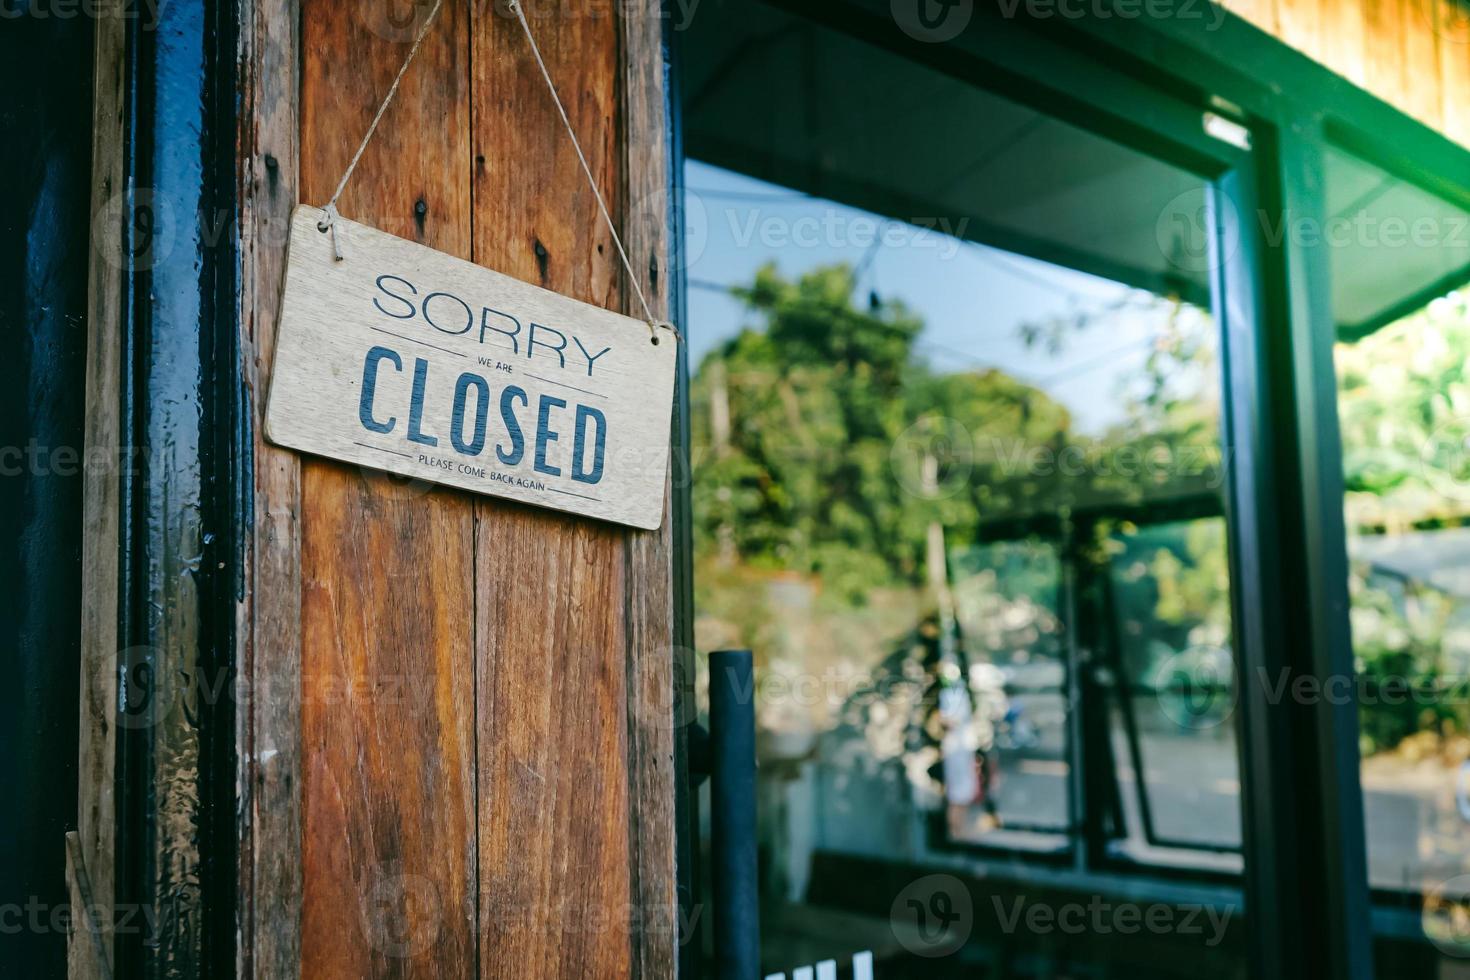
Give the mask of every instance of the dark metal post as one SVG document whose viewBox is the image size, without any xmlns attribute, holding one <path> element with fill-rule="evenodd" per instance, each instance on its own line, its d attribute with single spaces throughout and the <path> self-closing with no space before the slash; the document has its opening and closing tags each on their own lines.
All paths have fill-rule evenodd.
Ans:
<svg viewBox="0 0 1470 980">
<path fill-rule="evenodd" d="M 712 878 L 715 926 L 714 945 L 717 980 L 755 980 L 759 975 L 759 940 L 756 823 L 755 750 L 753 658 L 749 650 L 712 652 L 710 662 L 710 721 Z"/>
</svg>

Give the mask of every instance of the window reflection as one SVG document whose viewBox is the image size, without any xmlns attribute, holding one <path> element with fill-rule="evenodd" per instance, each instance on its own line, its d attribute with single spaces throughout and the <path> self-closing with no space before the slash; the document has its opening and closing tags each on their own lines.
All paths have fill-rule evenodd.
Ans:
<svg viewBox="0 0 1470 980">
<path fill-rule="evenodd" d="M 1219 439 L 1218 338 L 1209 314 L 1176 296 L 1161 296 L 975 243 L 951 240 L 936 252 L 773 249 L 750 256 L 712 223 L 707 251 L 694 279 L 691 403 L 694 457 L 696 639 L 700 650 L 743 645 L 757 651 L 762 854 L 770 955 L 806 947 L 838 877 L 858 859 L 944 867 L 966 849 L 1036 861 L 1092 849 L 1090 863 L 1238 873 L 1240 835 L 1227 541 L 1222 504 L 1227 466 Z M 694 162 L 688 184 L 706 202 L 729 200 L 797 220 L 876 220 L 876 216 Z"/>
<path fill-rule="evenodd" d="M 1456 791 L 1459 767 L 1470 754 L 1466 739 L 1465 680 L 1470 662 L 1470 495 L 1463 492 L 1466 429 L 1453 408 L 1459 376 L 1470 354 L 1470 321 L 1464 299 L 1456 295 L 1337 352 L 1348 495 L 1345 510 L 1350 533 L 1352 624 L 1359 683 L 1361 744 L 1372 881 L 1376 887 L 1421 890 L 1426 883 L 1470 870 L 1470 822 L 1462 815 Z"/>
<path fill-rule="evenodd" d="M 998 828 L 1032 833 L 1066 833 L 1070 825 L 1068 779 L 1071 758 L 1067 735 L 1068 672 L 1062 609 L 1064 601 L 1062 563 L 1055 543 L 1024 539 L 959 549 L 952 557 L 957 624 L 970 660 L 971 685 L 988 693 L 991 707 L 987 784 L 979 789 L 979 802 L 950 830 L 958 839 L 982 842 L 986 833 Z"/>
<path fill-rule="evenodd" d="M 1211 315 L 1207 184 L 1197 176 L 939 71 L 765 6 L 711 3 L 684 40 L 685 223 L 696 635 L 699 650 L 746 646 L 757 655 L 762 957 L 770 974 L 870 951 L 878 977 L 1111 975 L 1240 974 L 1239 825 L 1225 496 L 1229 460 L 1221 441 L 1220 332 Z M 1214 934 L 1167 929 L 1080 935 L 1024 925 L 1013 910 L 1121 907 L 1137 912 L 1203 902 L 1224 926 Z M 916 915 L 937 903 L 970 907 L 974 923 L 952 946 L 930 947 Z"/>
<path fill-rule="evenodd" d="M 1110 602 L 1116 646 L 1117 691 L 1114 730 L 1115 751 L 1128 761 L 1118 769 L 1130 831 L 1126 845 L 1132 853 L 1147 855 L 1162 847 L 1232 852 L 1241 846 L 1238 763 L 1231 725 L 1236 699 L 1230 640 L 1230 605 L 1224 520 L 1213 516 L 1194 520 L 1115 527 L 1108 541 Z M 1239 867 L 1235 860 L 1200 862 L 1226 868 Z"/>
<path fill-rule="evenodd" d="M 1340 151 L 1327 154 L 1329 216 L 1339 229 L 1331 243 L 1339 420 L 1343 452 L 1353 648 L 1370 884 L 1383 907 L 1404 910 L 1378 943 L 1379 970 L 1405 976 L 1439 975 L 1425 954 L 1424 937 L 1457 958 L 1470 953 L 1464 942 L 1470 862 L 1470 686 L 1470 379 L 1470 292 L 1463 288 L 1470 280 L 1470 215 L 1392 175 Z"/>
</svg>

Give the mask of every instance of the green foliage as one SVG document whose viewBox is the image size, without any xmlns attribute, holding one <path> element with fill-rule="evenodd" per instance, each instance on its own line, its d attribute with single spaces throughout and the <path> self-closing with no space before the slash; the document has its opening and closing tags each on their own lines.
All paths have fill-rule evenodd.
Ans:
<svg viewBox="0 0 1470 980">
<path fill-rule="evenodd" d="M 931 372 L 913 351 L 922 322 L 900 303 L 874 299 L 866 310 L 854 307 L 852 271 L 844 266 L 820 268 L 790 283 L 768 265 L 750 287 L 737 291 L 757 321 L 706 357 L 692 384 L 696 478 L 694 488 L 697 546 L 704 553 L 720 552 L 758 566 L 822 575 L 824 583 L 859 603 L 871 587 L 921 580 L 925 530 L 936 519 L 960 535 L 958 545 L 979 526 L 981 515 L 1026 510 L 1043 493 L 1044 479 L 971 479 L 975 467 L 999 467 L 1005 460 L 976 460 L 974 447 L 1015 443 L 1044 446 L 1063 438 L 1070 424 L 1066 410 L 1042 393 L 997 371 L 941 375 Z M 936 476 L 943 493 L 923 493 L 915 460 L 901 458 L 908 440 L 933 441 L 910 427 L 926 420 L 954 420 L 963 436 Z M 720 415 L 729 419 L 728 431 L 713 431 Z"/>
<path fill-rule="evenodd" d="M 1339 386 L 1339 403 L 1349 526 L 1369 530 L 1459 525 L 1470 515 L 1470 459 L 1466 439 L 1470 434 L 1470 308 L 1464 295 L 1438 301 L 1356 343 L 1339 344 L 1335 351 Z"/>
<path fill-rule="evenodd" d="M 844 267 L 817 269 L 792 284 L 767 267 L 739 295 L 761 322 L 762 329 L 746 328 L 707 357 L 692 385 L 696 476 L 694 488 L 697 546 L 702 552 L 724 551 L 760 567 L 824 575 L 824 583 L 860 603 L 867 589 L 913 575 L 919 557 L 907 498 L 891 477 L 888 452 L 904 427 L 903 390 L 920 321 L 899 303 L 880 303 L 865 311 L 854 308 L 852 272 Z M 714 432 L 714 416 L 729 418 L 728 431 Z"/>
<path fill-rule="evenodd" d="M 923 322 L 901 303 L 872 297 L 864 310 L 855 306 L 853 273 L 845 266 L 818 268 L 790 282 L 768 265 L 735 294 L 744 301 L 753 322 L 703 359 L 692 383 L 693 442 L 697 453 L 694 491 L 697 551 L 765 568 L 817 575 L 857 605 L 870 587 L 922 583 L 926 528 L 939 521 L 951 551 L 976 543 L 983 523 L 1057 514 L 1106 499 L 1139 501 L 1159 493 L 1197 491 L 1206 469 L 1218 466 L 1218 403 L 1197 393 L 1214 387 L 1191 383 L 1215 370 L 1207 321 L 1200 312 L 1156 297 L 1136 298 L 1108 315 L 1143 312 L 1163 322 L 1159 338 L 1125 400 L 1130 418 L 1100 440 L 1078 437 L 1067 409 L 1039 389 L 997 370 L 936 373 L 914 351 Z M 1182 471 L 1179 450 L 1189 446 L 1205 452 L 1193 472 Z M 1108 456 L 1130 451 L 1136 467 L 1120 472 Z M 924 486 L 923 454 L 934 455 L 933 488 Z M 1057 463 L 1069 450 L 1080 471 L 1058 474 Z"/>
<path fill-rule="evenodd" d="M 1079 435 L 1069 410 L 1044 391 L 997 369 L 937 372 L 915 350 L 924 323 L 904 304 L 873 297 L 857 303 L 853 273 L 843 265 L 816 269 L 791 282 L 768 265 L 735 294 L 746 304 L 747 324 L 697 364 L 691 387 L 697 641 L 701 647 L 748 646 L 758 651 L 764 677 L 856 672 L 874 677 L 916 667 L 907 654 L 916 632 L 939 621 L 924 565 L 931 525 L 941 526 L 955 613 L 970 664 L 1055 664 L 1066 656 L 1061 598 L 1066 528 L 1079 510 L 1106 504 L 1148 515 L 1150 502 L 1217 501 L 1223 491 L 1213 324 L 1202 310 L 1138 292 L 1065 324 L 1021 329 L 1045 348 L 1036 358 L 1043 364 L 1083 329 L 1103 330 L 1113 318 L 1134 317 L 1152 333 L 1145 363 L 1113 395 L 1118 422 L 1103 434 Z M 1229 591 L 1223 521 L 1176 520 L 1149 534 L 1114 519 L 1096 525 L 1103 539 L 1088 555 L 1112 566 L 1130 638 L 1125 655 L 1139 672 L 1189 644 L 1229 647 Z M 761 709 L 764 728 L 800 728 L 834 720 L 837 705 L 802 705 L 793 717 L 776 717 L 784 704 Z M 907 715 L 896 703 L 878 711 L 891 720 Z M 899 732 L 877 740 L 902 751 Z"/>
<path fill-rule="evenodd" d="M 1231 638 L 1228 556 L 1224 518 L 1208 518 L 1138 527 L 1128 524 L 1113 528 L 1110 544 L 1114 613 L 1123 662 L 1131 682 L 1149 684 L 1163 661 L 1178 652 L 1228 650 Z"/>
<path fill-rule="evenodd" d="M 1357 342 L 1337 345 L 1336 359 L 1351 563 L 1350 585 L 1355 661 L 1365 702 L 1360 713 L 1362 747 L 1365 754 L 1392 748 L 1418 732 L 1446 733 L 1470 731 L 1463 691 L 1451 690 L 1470 668 L 1470 614 L 1463 595 L 1405 572 L 1386 548 L 1396 535 L 1464 527 L 1470 520 L 1470 335 L 1470 308 L 1464 295 L 1453 294 Z"/>
</svg>

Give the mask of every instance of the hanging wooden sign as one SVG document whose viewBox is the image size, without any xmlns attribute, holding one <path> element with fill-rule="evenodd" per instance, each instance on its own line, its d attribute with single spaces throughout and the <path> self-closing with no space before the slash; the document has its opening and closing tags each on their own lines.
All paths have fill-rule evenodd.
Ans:
<svg viewBox="0 0 1470 980">
<path fill-rule="evenodd" d="M 266 419 L 266 437 L 278 445 L 423 480 L 647 529 L 662 523 L 677 342 L 673 332 L 566 297 L 336 216 L 333 232 L 319 231 L 326 212 L 303 205 L 293 215 L 284 292 Z M 342 259 L 335 254 L 333 233 L 340 238 Z"/>
</svg>

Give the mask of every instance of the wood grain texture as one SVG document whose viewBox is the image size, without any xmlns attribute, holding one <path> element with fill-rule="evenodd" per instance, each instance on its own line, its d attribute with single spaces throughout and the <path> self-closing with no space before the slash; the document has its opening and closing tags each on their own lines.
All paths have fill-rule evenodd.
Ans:
<svg viewBox="0 0 1470 980">
<path fill-rule="evenodd" d="M 1326 18 L 1328 0 L 1276 0 L 1277 35 L 1288 44 L 1312 58 L 1325 63 L 1325 36 L 1328 31 L 1334 29 Z"/>
<path fill-rule="evenodd" d="M 1320 16 L 1321 51 L 1320 60 L 1333 67 L 1336 72 L 1362 88 L 1366 83 L 1366 5 L 1372 0 L 1332 0 L 1322 8 Z"/>
<path fill-rule="evenodd" d="M 304 524 L 303 713 L 305 751 L 303 977 L 474 977 L 475 854 L 471 644 L 472 608 L 465 568 L 473 544 L 466 502 L 448 493 L 399 491 L 356 473 L 313 462 L 305 464 L 304 495 L 309 508 Z"/>
<path fill-rule="evenodd" d="M 236 634 L 242 644 L 237 656 L 245 700 L 237 706 L 240 814 L 239 976 L 284 980 L 300 976 L 301 875 L 301 614 L 300 469 L 296 454 L 268 445 L 262 435 L 284 265 L 284 243 L 299 180 L 298 101 L 299 12 L 295 0 L 258 0 L 242 5 L 241 32 L 244 102 L 242 106 L 241 281 L 242 368 L 249 397 L 253 432 L 254 520 L 246 542 L 245 585 Z"/>
<path fill-rule="evenodd" d="M 1443 121 L 1443 79 L 1440 69 L 1440 56 L 1437 38 L 1432 28 L 1436 0 L 1404 0 L 1404 18 L 1406 27 L 1404 57 L 1407 73 L 1405 110 L 1412 116 L 1436 129 L 1441 129 Z"/>
<path fill-rule="evenodd" d="M 95 27 L 93 143 L 91 212 L 94 216 L 89 277 L 84 435 L 86 459 L 99 455 L 120 465 L 83 468 L 83 512 L 82 585 L 79 698 L 78 804 L 76 846 L 68 849 L 67 861 L 85 866 L 101 921 L 110 923 L 114 889 L 115 800 L 114 783 L 117 714 L 119 504 L 121 468 L 121 326 L 123 211 L 115 206 L 123 192 L 125 19 L 116 15 L 120 0 L 106 0 L 112 15 L 98 17 Z M 113 949 L 111 929 L 94 938 L 76 930 L 69 935 L 68 972 L 74 980 L 110 975 Z M 77 877 L 72 877 L 73 903 L 77 898 Z M 50 846 L 67 846 L 59 839 Z"/>
<path fill-rule="evenodd" d="M 248 608 L 254 674 L 299 667 L 299 699 L 257 700 L 241 736 L 254 750 L 247 831 L 253 887 L 241 920 L 254 976 L 672 976 L 674 888 L 668 531 L 639 533 L 383 478 L 257 446 L 257 523 Z M 486 0 L 447 6 L 340 204 L 346 216 L 609 309 L 628 309 L 612 244 L 518 29 Z M 298 16 L 289 0 L 259 0 L 254 16 L 251 202 L 247 313 L 257 394 L 269 377 L 286 213 L 292 200 L 325 201 L 414 33 L 400 6 L 307 0 Z M 658 20 L 619 22 L 605 9 L 529 13 L 604 193 L 622 221 L 658 311 L 666 309 L 666 167 Z M 293 854 L 291 784 L 299 776 L 299 871 L 284 865 Z M 292 103 L 292 61 L 300 57 L 300 105 Z M 268 62 L 280 69 L 280 90 L 265 79 Z M 300 942 L 288 934 L 299 907 Z"/>
<path fill-rule="evenodd" d="M 627 535 L 627 579 L 638 586 L 629 591 L 627 610 L 627 650 L 630 796 L 631 906 L 635 911 L 632 933 L 632 977 L 671 978 L 676 974 L 678 931 L 675 798 L 675 737 L 673 657 L 673 562 L 672 493 L 666 472 L 664 525 L 657 531 Z M 657 317 L 669 316 L 668 278 L 670 205 L 667 112 L 660 0 L 644 0 L 620 7 L 623 60 L 625 173 L 627 188 L 623 236 L 645 294 Z M 664 417 L 672 419 L 672 404 L 663 408 Z"/>
<path fill-rule="evenodd" d="M 95 915 L 100 907 L 87 870 L 78 834 L 74 831 L 64 834 L 65 857 L 65 870 L 68 883 L 71 930 L 68 936 L 68 943 L 73 944 L 68 953 L 68 975 L 72 977 L 87 977 L 93 980 L 112 980 L 110 956 L 103 942 L 104 927 Z"/>
<path fill-rule="evenodd" d="M 626 643 L 625 531 L 505 504 L 478 503 L 476 574 L 481 870 L 480 964 L 483 977 L 625 977 L 631 970 Z M 473 0 L 475 262 L 609 309 L 622 309 L 621 276 L 611 241 L 520 27 L 489 0 Z M 608 8 L 530 4 L 526 14 L 604 195 L 616 213 L 621 207 L 618 32 Z"/>
<path fill-rule="evenodd" d="M 1465 145 L 1470 145 L 1470 100 L 1464 96 L 1470 83 L 1470 13 L 1461 0 L 1227 0 L 1225 7 L 1422 122 Z"/>
<path fill-rule="evenodd" d="M 403 484 L 351 467 L 309 459 L 301 463 L 302 690 L 303 800 L 301 975 L 309 978 L 473 977 L 476 969 L 474 934 L 476 854 L 473 701 L 472 510 L 466 498 Z M 343 214 L 452 254 L 469 256 L 469 118 L 465 10 L 447 2 L 339 204 Z M 395 22 L 409 7 L 346 0 L 309 0 L 302 5 L 301 197 L 320 204 L 328 199 L 408 50 L 414 26 Z"/>
<path fill-rule="evenodd" d="M 621 977 L 629 975 L 627 798 L 623 602 L 622 532 L 577 519 L 495 504 L 485 504 L 476 537 L 481 564 L 477 592 L 482 628 L 478 639 L 481 873 L 481 977 Z"/>
<path fill-rule="evenodd" d="M 1405 57 L 1405 28 L 1403 0 L 1365 0 L 1364 13 L 1364 59 L 1363 86 L 1393 105 L 1402 106 L 1406 103 L 1408 87 Z"/>
<path fill-rule="evenodd" d="M 1276 0 L 1227 0 L 1222 5 L 1235 14 L 1250 22 L 1268 33 L 1276 34 L 1278 27 L 1276 16 Z"/>
<path fill-rule="evenodd" d="M 1458 0 L 1435 0 L 1435 29 L 1438 40 L 1441 82 L 1444 95 L 1441 125 L 1445 134 L 1460 143 L 1470 145 L 1470 9 Z"/>
</svg>

